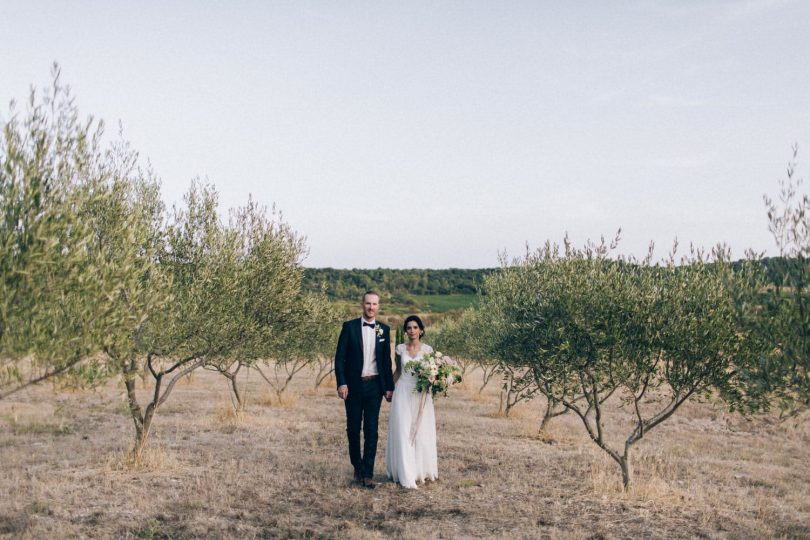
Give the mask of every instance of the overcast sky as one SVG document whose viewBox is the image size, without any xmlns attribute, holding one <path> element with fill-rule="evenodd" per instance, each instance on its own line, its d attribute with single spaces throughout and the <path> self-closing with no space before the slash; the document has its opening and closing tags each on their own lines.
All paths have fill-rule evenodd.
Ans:
<svg viewBox="0 0 810 540">
<path fill-rule="evenodd" d="M 52 61 L 58 61 L 83 113 L 104 119 L 113 134 L 120 120 L 126 137 L 160 175 L 167 204 L 178 202 L 194 177 L 206 178 L 218 187 L 223 213 L 246 202 L 249 194 L 268 206 L 274 203 L 310 246 L 306 266 L 360 267 L 496 267 L 499 251 L 517 255 L 548 240 L 561 241 L 567 231 L 576 244 L 623 229 L 620 251 L 641 256 L 653 240 L 662 258 L 677 236 L 682 246 L 728 242 L 737 258 L 748 248 L 774 252 L 761 195 L 775 194 L 795 142 L 799 144 L 800 177 L 810 159 L 810 3 L 803 0 L 567 2 L 519 1 L 288 1 L 0 1 L 0 118 L 7 117 L 9 99 L 25 100 L 30 86 L 46 86 Z"/>
</svg>

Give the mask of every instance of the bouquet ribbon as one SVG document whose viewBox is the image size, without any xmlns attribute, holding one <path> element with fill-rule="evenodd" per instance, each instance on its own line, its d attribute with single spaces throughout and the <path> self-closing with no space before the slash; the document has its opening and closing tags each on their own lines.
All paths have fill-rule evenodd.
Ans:
<svg viewBox="0 0 810 540">
<path fill-rule="evenodd" d="M 429 393 L 430 392 L 426 391 L 421 393 L 420 401 L 417 415 L 412 424 L 410 431 L 410 442 L 411 446 L 415 446 L 415 441 L 419 426 L 421 422 L 422 417 L 424 408 L 426 404 Z"/>
</svg>

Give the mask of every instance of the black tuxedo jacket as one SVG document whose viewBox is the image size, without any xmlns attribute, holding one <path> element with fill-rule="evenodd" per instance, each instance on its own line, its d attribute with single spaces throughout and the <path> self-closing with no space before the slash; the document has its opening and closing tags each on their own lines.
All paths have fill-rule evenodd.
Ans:
<svg viewBox="0 0 810 540">
<path fill-rule="evenodd" d="M 359 318 L 344 322 L 338 341 L 334 363 L 337 386 L 347 385 L 351 391 L 360 391 L 361 375 L 363 364 L 362 319 Z M 394 391 L 390 334 L 390 329 L 386 324 L 378 323 L 383 332 L 380 337 L 375 331 L 375 355 L 378 372 L 381 380 L 381 392 Z"/>
</svg>

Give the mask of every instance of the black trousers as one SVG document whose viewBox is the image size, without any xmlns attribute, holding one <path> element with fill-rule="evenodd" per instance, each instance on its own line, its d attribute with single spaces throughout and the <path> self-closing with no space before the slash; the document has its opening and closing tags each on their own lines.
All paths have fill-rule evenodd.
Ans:
<svg viewBox="0 0 810 540">
<path fill-rule="evenodd" d="M 361 381 L 361 389 L 351 389 L 345 403 L 347 422 L 347 432 L 349 447 L 350 462 L 363 478 L 372 478 L 377 449 L 379 414 L 382 400 L 381 387 L 381 381 L 378 377 L 368 381 Z M 363 433 L 364 442 L 362 456 L 361 453 L 360 438 L 361 428 Z"/>
</svg>

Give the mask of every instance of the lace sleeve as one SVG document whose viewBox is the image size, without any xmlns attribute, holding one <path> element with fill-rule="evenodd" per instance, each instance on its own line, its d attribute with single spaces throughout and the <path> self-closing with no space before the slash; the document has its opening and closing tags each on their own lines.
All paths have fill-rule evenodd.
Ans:
<svg viewBox="0 0 810 540">
<path fill-rule="evenodd" d="M 395 350 L 395 354 L 402 356 L 406 346 L 403 342 L 402 344 L 400 344 L 396 345 Z"/>
<path fill-rule="evenodd" d="M 434 350 L 431 346 L 427 344 L 423 344 L 422 349 L 423 352 L 427 354 L 434 352 Z"/>
</svg>

